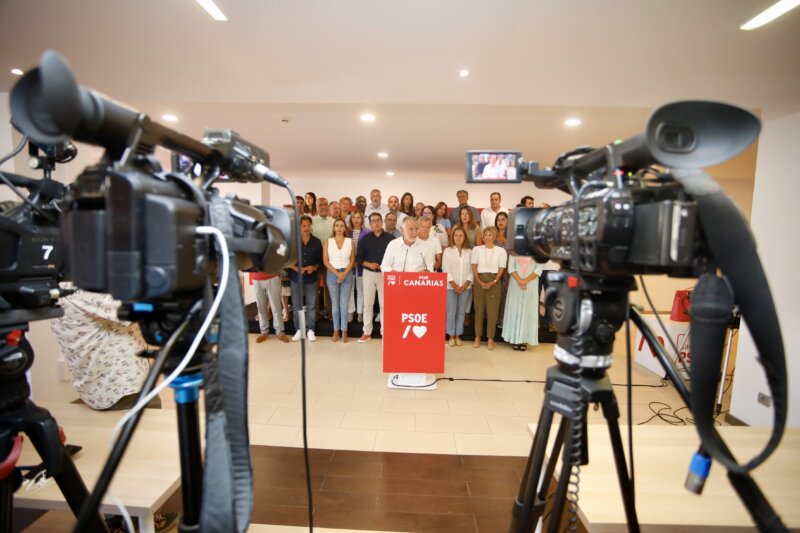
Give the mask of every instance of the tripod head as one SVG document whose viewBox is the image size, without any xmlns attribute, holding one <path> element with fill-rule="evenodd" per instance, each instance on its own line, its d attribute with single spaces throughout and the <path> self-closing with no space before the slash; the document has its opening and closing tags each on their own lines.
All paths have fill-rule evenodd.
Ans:
<svg viewBox="0 0 800 533">
<path fill-rule="evenodd" d="M 30 397 L 30 388 L 25 375 L 28 369 L 32 366 L 34 358 L 33 350 L 24 335 L 28 328 L 27 322 L 23 324 L 0 326 L 0 413 L 19 407 Z"/>
<path fill-rule="evenodd" d="M 599 370 L 603 371 L 611 366 L 613 345 L 615 335 L 622 325 L 627 315 L 628 293 L 637 287 L 632 276 L 612 277 L 584 276 L 570 271 L 550 271 L 546 279 L 545 306 L 558 333 L 554 356 L 559 365 L 570 367 L 578 366 L 584 371 Z"/>
</svg>

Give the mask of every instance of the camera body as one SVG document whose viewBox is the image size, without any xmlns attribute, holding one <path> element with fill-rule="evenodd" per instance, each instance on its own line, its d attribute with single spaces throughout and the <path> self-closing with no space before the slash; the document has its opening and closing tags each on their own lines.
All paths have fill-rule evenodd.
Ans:
<svg viewBox="0 0 800 533">
<path fill-rule="evenodd" d="M 72 144 L 40 145 L 29 143 L 30 167 L 44 171 L 44 178 L 36 179 L 6 172 L 2 173 L 4 185 L 14 189 L 20 195 L 25 194 L 19 189 L 25 189 L 29 192 L 22 203 L 8 202 L 0 208 L 0 309 L 0 325 L 8 325 L 61 316 L 61 309 L 55 304 L 60 294 L 58 283 L 64 278 L 64 252 L 59 229 L 60 209 L 57 204 L 63 195 L 64 185 L 50 178 L 56 162 L 65 162 L 74 157 L 77 152 Z"/>
<path fill-rule="evenodd" d="M 54 306 L 58 296 L 58 283 L 63 275 L 63 253 L 58 225 L 40 215 L 26 204 L 20 204 L 0 213 L 0 250 L 4 251 L 0 259 L 0 325 L 19 321 L 21 310 L 41 310 L 53 307 L 53 316 L 59 316 L 60 310 Z"/>
<path fill-rule="evenodd" d="M 63 220 L 63 234 L 69 272 L 75 285 L 87 290 L 109 293 L 121 301 L 171 299 L 200 290 L 217 266 L 207 239 L 195 231 L 197 227 L 206 224 L 210 199 L 217 191 L 201 191 L 185 174 L 145 170 L 144 166 L 115 170 L 101 166 L 87 168 L 76 181 L 65 201 Z M 235 198 L 226 198 L 225 202 L 232 222 L 229 246 L 236 255 L 237 270 L 277 273 L 294 257 L 292 215 L 284 209 L 262 206 L 251 206 Z"/>
<path fill-rule="evenodd" d="M 708 256 L 707 245 L 699 219 L 699 204 L 686 189 L 684 178 L 677 178 L 678 170 L 699 169 L 720 163 L 739 153 L 752 143 L 760 130 L 760 121 L 750 112 L 728 104 L 702 101 L 682 101 L 661 106 L 650 115 L 644 133 L 594 149 L 582 147 L 561 155 L 552 167 L 542 169 L 537 162 L 519 160 L 515 168 L 524 181 L 533 181 L 538 188 L 558 188 L 574 197 L 560 206 L 543 209 L 515 209 L 509 217 L 507 246 L 513 254 L 534 256 L 540 262 L 554 260 L 567 270 L 600 277 L 619 277 L 637 274 L 665 274 L 677 277 L 696 277 Z"/>
<path fill-rule="evenodd" d="M 61 142 L 70 138 L 106 148 L 102 161 L 81 173 L 65 199 L 62 220 L 64 254 L 72 281 L 82 289 L 107 293 L 124 302 L 152 300 L 168 303 L 190 295 L 194 300 L 215 273 L 216 263 L 208 237 L 197 233 L 197 227 L 217 224 L 212 218 L 212 203 L 219 205 L 213 182 L 223 173 L 232 181 L 266 181 L 285 184 L 269 167 L 269 154 L 230 130 L 207 130 L 202 142 L 153 122 L 147 116 L 78 84 L 64 59 L 55 52 L 45 52 L 37 69 L 30 70 L 14 87 L 10 101 L 15 124 L 36 142 Z M 249 206 L 235 198 L 225 198 L 228 217 L 223 223 L 229 250 L 235 253 L 237 269 L 276 273 L 297 259 L 292 215 L 282 209 Z M 187 160 L 192 173 L 164 172 L 153 152 L 158 145 Z"/>
<path fill-rule="evenodd" d="M 555 261 L 567 269 L 583 273 L 609 276 L 659 273 L 677 277 L 689 277 L 693 275 L 693 263 L 703 257 L 703 248 L 697 216 L 697 204 L 676 187 L 637 187 L 623 188 L 606 187 L 587 193 L 579 200 L 573 199 L 559 206 L 550 208 L 520 208 L 513 211 L 509 220 L 507 240 L 516 255 L 531 255 L 539 262 Z"/>
</svg>

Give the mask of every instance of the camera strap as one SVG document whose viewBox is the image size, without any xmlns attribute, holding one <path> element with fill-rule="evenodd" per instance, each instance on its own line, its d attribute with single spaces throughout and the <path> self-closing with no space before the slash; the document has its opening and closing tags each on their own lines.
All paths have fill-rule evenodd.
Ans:
<svg viewBox="0 0 800 533">
<path fill-rule="evenodd" d="M 248 364 L 247 324 L 240 288 L 235 252 L 229 249 L 231 267 L 228 276 L 228 284 L 219 309 L 220 331 L 216 360 L 204 364 L 204 374 L 206 409 L 206 443 L 200 531 L 227 533 L 233 532 L 245 533 L 252 514 L 252 475 L 247 418 Z M 209 212 L 212 225 L 217 227 L 228 240 L 233 237 L 231 219 L 225 201 L 216 195 L 210 200 Z"/>
<path fill-rule="evenodd" d="M 786 363 L 779 322 L 765 273 L 757 253 L 754 239 L 747 223 L 734 203 L 707 173 L 696 170 L 674 170 L 673 175 L 698 203 L 699 215 L 714 259 L 725 279 L 711 275 L 701 277 L 692 302 L 691 337 L 691 350 L 694 355 L 691 368 L 692 386 L 692 409 L 702 443 L 708 453 L 732 472 L 744 474 L 756 467 L 769 457 L 778 445 L 784 432 L 787 413 Z M 723 451 L 724 445 L 713 433 L 713 411 L 725 329 L 723 323 L 722 308 L 726 305 L 724 321 L 728 321 L 734 298 L 748 326 L 758 351 L 758 361 L 764 369 L 774 404 L 774 420 L 772 433 L 765 447 L 759 454 L 744 465 L 739 465 L 729 452 Z M 714 299 L 721 299 L 717 306 L 708 303 Z M 694 309 L 698 299 L 706 303 Z"/>
</svg>

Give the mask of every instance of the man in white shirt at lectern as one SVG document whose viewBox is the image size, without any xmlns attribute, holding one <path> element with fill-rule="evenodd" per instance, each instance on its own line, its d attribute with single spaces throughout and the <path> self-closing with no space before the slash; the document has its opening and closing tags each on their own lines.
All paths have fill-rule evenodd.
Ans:
<svg viewBox="0 0 800 533">
<path fill-rule="evenodd" d="M 388 244 L 381 266 L 381 272 L 434 272 L 435 257 L 432 246 L 417 238 L 418 224 L 416 217 L 409 216 L 402 221 L 402 237 L 395 239 Z M 421 390 L 433 390 L 437 387 L 435 377 L 424 373 L 399 373 L 389 375 L 387 381 L 387 387 L 408 389 L 410 387 L 417 388 Z"/>
<path fill-rule="evenodd" d="M 381 266 L 381 272 L 433 272 L 435 263 L 435 258 L 432 248 L 417 238 L 418 224 L 416 217 L 408 217 L 403 220 L 402 227 L 402 238 L 395 239 L 388 244 Z"/>
</svg>

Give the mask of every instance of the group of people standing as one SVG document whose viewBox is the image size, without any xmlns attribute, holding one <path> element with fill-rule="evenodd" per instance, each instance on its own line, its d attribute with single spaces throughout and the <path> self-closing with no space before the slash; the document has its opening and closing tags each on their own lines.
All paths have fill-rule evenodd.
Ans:
<svg viewBox="0 0 800 533">
<path fill-rule="evenodd" d="M 468 203 L 468 192 L 463 190 L 457 192 L 458 206 L 450 211 L 445 201 L 433 206 L 415 202 L 410 192 L 399 198 L 391 195 L 383 205 L 380 189 L 372 189 L 369 203 L 363 195 L 354 202 L 347 196 L 332 202 L 311 193 L 296 198 L 301 211 L 302 271 L 295 265 L 288 268 L 288 287 L 281 288 L 281 278 L 261 274 L 265 279 L 255 281 L 261 333 L 256 340 L 262 343 L 269 335 L 267 304 L 273 311 L 273 325 L 278 339 L 290 342 L 283 329 L 287 314 L 274 311 L 287 307 L 280 299 L 291 295 L 294 324 L 297 330 L 292 340 L 297 341 L 305 334 L 309 341 L 316 341 L 317 304 L 322 301 L 320 313 L 329 316 L 333 324 L 332 342 L 348 342 L 348 324 L 356 315 L 363 328 L 359 343 L 369 342 L 376 318 L 383 329 L 383 273 L 394 271 L 440 271 L 447 274 L 447 311 L 446 330 L 450 346 L 461 346 L 465 320 L 474 307 L 475 347 L 480 347 L 485 333 L 488 349 L 494 349 L 496 329 L 502 327 L 502 338 L 518 350 L 538 342 L 538 279 L 542 267 L 527 257 L 509 257 L 504 248 L 509 215 L 501 206 L 501 195 L 497 191 L 490 194 L 490 206 L 480 211 Z M 534 198 L 525 196 L 517 207 L 533 207 Z M 376 298 L 380 309 L 379 317 L 373 316 Z M 305 283 L 301 293 L 300 275 Z"/>
</svg>

